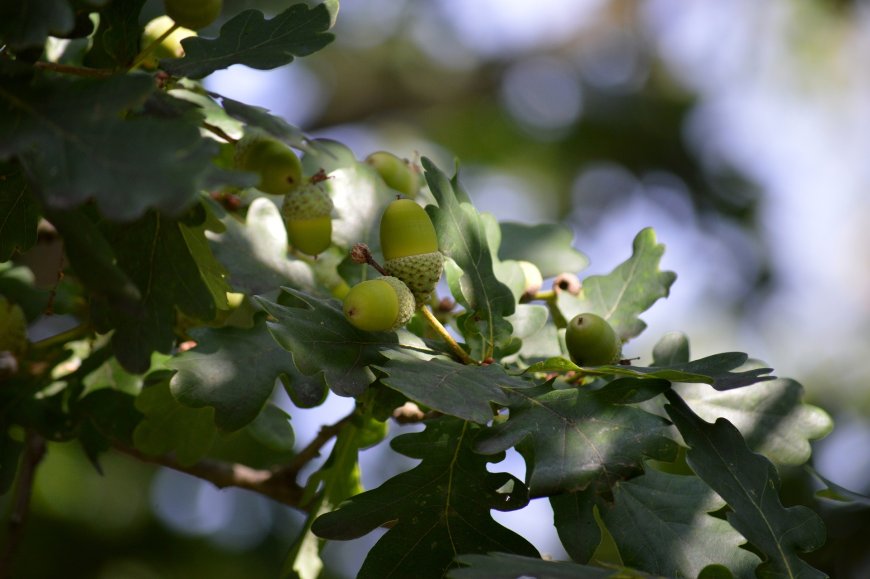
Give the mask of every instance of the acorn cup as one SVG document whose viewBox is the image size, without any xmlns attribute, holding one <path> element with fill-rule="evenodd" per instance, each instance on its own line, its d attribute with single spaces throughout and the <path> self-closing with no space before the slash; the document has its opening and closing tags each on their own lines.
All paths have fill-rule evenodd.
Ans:
<svg viewBox="0 0 870 579">
<path fill-rule="evenodd" d="M 385 262 L 383 266 L 386 273 L 403 281 L 413 293 L 418 307 L 422 307 L 428 299 L 440 279 L 443 269 L 443 257 L 438 248 L 438 241 L 434 226 L 426 211 L 411 199 L 396 199 L 385 210 L 380 223 L 380 243 Z"/>
<path fill-rule="evenodd" d="M 334 206 L 332 199 L 324 188 L 322 179 L 316 179 L 285 195 L 282 207 L 282 213 L 288 233 L 288 238 L 291 245 L 298 250 L 306 254 L 315 256 L 327 249 L 331 245 L 332 231 L 332 220 L 331 216 Z"/>
<path fill-rule="evenodd" d="M 346 318 L 350 323 L 359 329 L 367 331 L 389 331 L 404 326 L 411 318 L 415 310 L 415 301 L 410 289 L 400 280 L 391 276 L 386 276 L 361 282 L 352 287 L 345 296 L 343 302 L 343 311 Z"/>
</svg>

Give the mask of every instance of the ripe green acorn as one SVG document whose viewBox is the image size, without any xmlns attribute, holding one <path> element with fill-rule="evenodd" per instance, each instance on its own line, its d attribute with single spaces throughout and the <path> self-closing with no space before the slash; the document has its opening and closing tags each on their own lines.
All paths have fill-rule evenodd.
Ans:
<svg viewBox="0 0 870 579">
<path fill-rule="evenodd" d="M 393 330 L 405 325 L 413 315 L 415 308 L 415 300 L 409 288 L 400 280 L 391 276 L 387 276 L 361 282 L 352 287 L 344 297 L 343 306 L 343 312 L 350 323 L 359 329 L 367 331 L 386 331 Z"/>
<path fill-rule="evenodd" d="M 166 14 L 181 26 L 195 30 L 206 27 L 218 18 L 222 9 L 222 0 L 164 0 Z"/>
<path fill-rule="evenodd" d="M 434 289 L 440 279 L 443 268 L 443 257 L 438 248 L 438 242 L 434 225 L 425 210 L 411 199 L 397 199 L 386 208 L 380 223 L 380 240 L 382 252 L 385 259 L 384 268 L 389 275 L 399 278 L 410 288 L 419 305 L 423 304 Z"/>
<path fill-rule="evenodd" d="M 234 165 L 240 170 L 253 172 L 259 174 L 260 179 L 256 187 L 262 191 L 271 194 L 286 194 L 297 188 L 302 183 L 302 170 L 301 163 L 294 151 L 277 139 L 257 131 L 253 131 L 248 133 L 235 144 Z"/>
<path fill-rule="evenodd" d="M 316 256 L 331 245 L 332 231 L 332 220 L 331 216 L 334 206 L 332 199 L 326 191 L 321 180 L 310 182 L 297 189 L 285 195 L 282 207 L 282 212 L 291 245 L 303 253 Z"/>
<path fill-rule="evenodd" d="M 365 162 L 369 164 L 374 168 L 389 187 L 409 197 L 414 197 L 420 189 L 421 177 L 419 170 L 409 162 L 400 158 L 393 154 L 385 151 L 378 151 L 366 157 Z"/>
<path fill-rule="evenodd" d="M 196 36 L 196 32 L 184 27 L 178 27 L 158 44 L 141 64 L 144 69 L 153 69 L 157 67 L 159 59 L 166 58 L 178 58 L 185 55 L 180 41 L 189 37 Z M 175 24 L 170 17 L 163 15 L 148 22 L 143 31 L 140 45 L 143 50 L 148 47 Z"/>
<path fill-rule="evenodd" d="M 23 310 L 16 304 L 11 303 L 4 297 L 0 295 L 0 352 L 5 351 L 11 352 L 16 357 L 24 353 L 28 345 L 26 330 L 27 323 Z"/>
<path fill-rule="evenodd" d="M 611 364 L 618 362 L 621 355 L 621 343 L 616 333 L 610 324 L 600 316 L 590 313 L 583 313 L 572 318 L 567 327 L 565 339 L 569 354 L 574 363 L 581 366 L 595 366 Z"/>
</svg>

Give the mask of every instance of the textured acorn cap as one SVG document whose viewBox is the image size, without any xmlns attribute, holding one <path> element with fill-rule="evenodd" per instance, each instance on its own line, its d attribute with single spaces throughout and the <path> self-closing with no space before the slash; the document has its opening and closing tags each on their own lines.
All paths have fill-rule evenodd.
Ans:
<svg viewBox="0 0 870 579">
<path fill-rule="evenodd" d="M 282 214 L 287 221 L 297 219 L 311 219 L 319 217 L 330 216 L 335 204 L 323 186 L 321 181 L 317 183 L 308 183 L 297 189 L 285 195 L 282 206 Z"/>
<path fill-rule="evenodd" d="M 397 199 L 389 204 L 383 213 L 380 224 L 380 243 L 384 259 L 388 261 L 407 256 L 438 252 L 438 242 L 436 232 L 431 220 L 425 209 L 410 199 Z"/>
<path fill-rule="evenodd" d="M 422 306 L 429 297 L 440 279 L 443 269 L 443 255 L 437 251 L 429 253 L 407 256 L 389 260 L 384 263 L 384 269 L 391 275 L 403 281 L 411 291 L 418 304 Z"/>
<path fill-rule="evenodd" d="M 343 312 L 350 323 L 359 329 L 367 331 L 387 331 L 396 329 L 404 325 L 409 321 L 415 310 L 414 298 L 407 286 L 396 277 L 386 276 L 377 279 L 364 281 L 354 286 L 344 297 Z"/>
</svg>

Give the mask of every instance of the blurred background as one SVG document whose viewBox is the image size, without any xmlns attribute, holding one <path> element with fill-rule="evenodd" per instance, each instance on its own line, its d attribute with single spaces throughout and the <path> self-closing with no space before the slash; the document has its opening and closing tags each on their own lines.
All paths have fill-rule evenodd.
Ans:
<svg viewBox="0 0 870 579">
<path fill-rule="evenodd" d="M 647 331 L 625 351 L 647 363 L 652 346 L 666 331 L 681 330 L 690 337 L 693 359 L 723 351 L 744 351 L 804 385 L 808 402 L 822 407 L 835 418 L 835 432 L 815 444 L 813 464 L 826 478 L 857 492 L 870 493 L 870 371 L 865 363 L 870 347 L 870 8 L 863 1 L 735 0 L 728 2 L 630 0 L 347 0 L 341 4 L 335 42 L 322 51 L 272 72 L 235 67 L 210 76 L 206 86 L 217 93 L 271 110 L 312 135 L 338 139 L 361 157 L 382 148 L 406 157 L 429 156 L 447 170 L 460 160 L 460 178 L 479 208 L 507 221 L 567 224 L 575 233 L 575 246 L 592 260 L 581 276 L 607 272 L 630 255 L 633 235 L 651 225 L 667 249 L 661 266 L 679 274 L 670 296 L 646 313 Z M 85 577 L 113 578 L 272 577 L 301 522 L 301 515 L 243 491 L 220 491 L 180 474 L 154 469 L 118 455 L 105 458 L 105 478 L 95 473 L 76 446 L 54 445 L 39 474 L 24 556 L 34 560 L 33 577 L 52 576 L 59 562 L 43 555 L 47 545 L 64 544 L 63 567 Z M 812 563 L 837 578 L 870 576 L 870 510 L 813 501 L 814 481 L 802 470 L 784 473 L 786 501 L 807 503 L 821 512 L 828 526 L 829 544 L 809 556 Z M 497 516 L 505 525 L 523 529 L 541 551 L 563 559 L 546 501 L 537 501 L 526 510 Z M 352 577 L 377 535 L 327 548 L 327 576 Z M 291 411 L 300 447 L 326 422 L 345 413 L 349 400 L 330 400 L 323 411 Z M 370 488 L 408 466 L 384 447 L 362 452 L 364 481 Z M 250 7 L 274 14 L 288 2 L 225 0 L 225 15 Z M 160 3 L 151 0 L 142 16 L 160 12 Z M 511 458 L 511 471 L 522 477 L 522 462 Z"/>
</svg>

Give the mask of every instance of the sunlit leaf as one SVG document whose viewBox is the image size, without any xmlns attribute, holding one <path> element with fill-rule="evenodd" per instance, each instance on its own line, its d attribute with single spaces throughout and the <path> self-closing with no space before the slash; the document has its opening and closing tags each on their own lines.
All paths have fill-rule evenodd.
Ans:
<svg viewBox="0 0 870 579">
<path fill-rule="evenodd" d="M 501 222 L 501 242 L 498 252 L 500 258 L 504 260 L 524 260 L 536 264 L 544 278 L 553 277 L 561 273 L 576 273 L 588 266 L 588 258 L 572 247 L 573 234 L 568 227 L 554 223 L 531 225 L 521 223 Z"/>
</svg>

